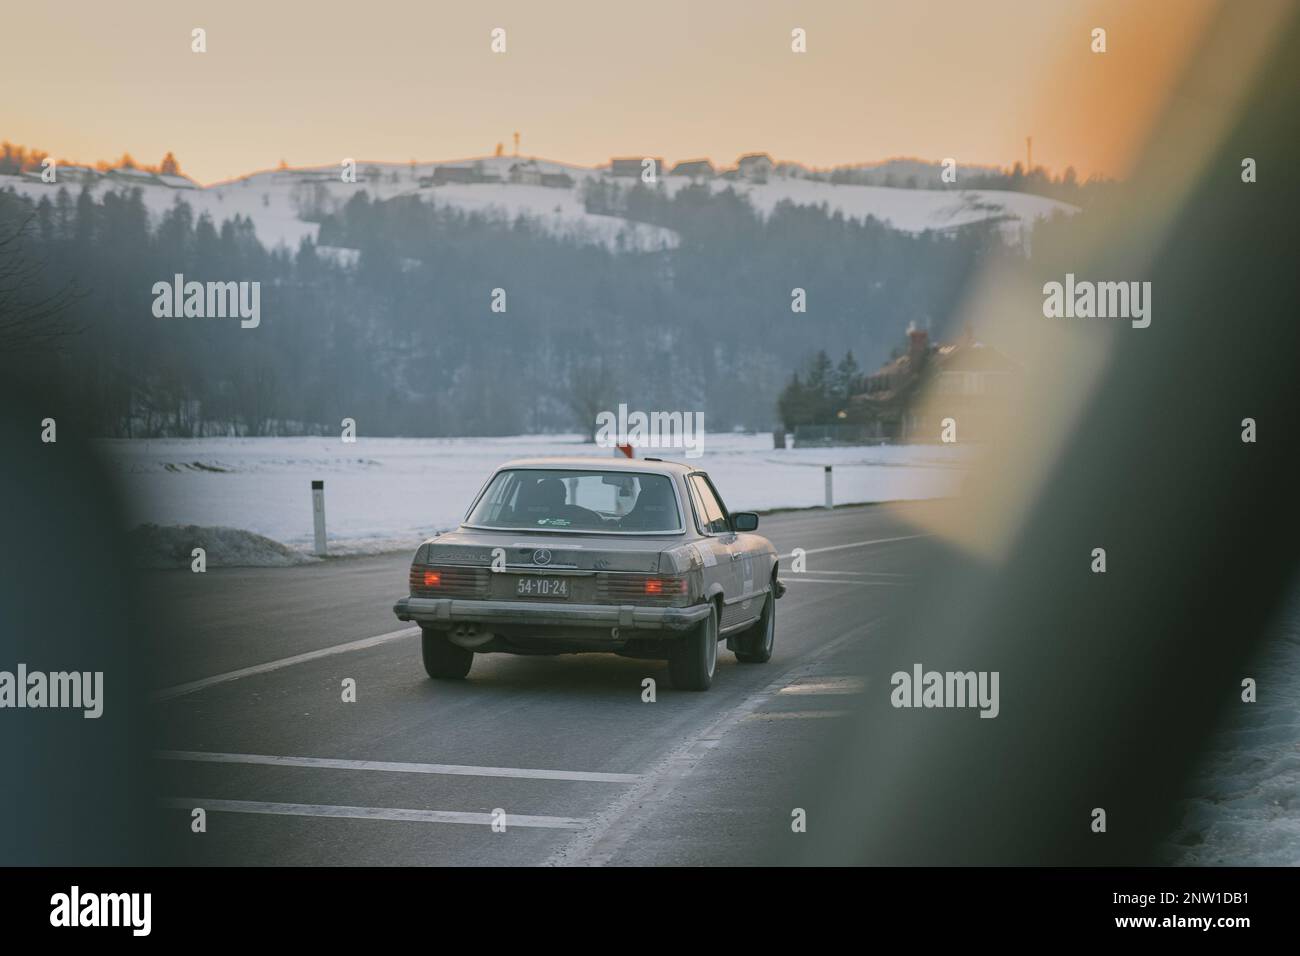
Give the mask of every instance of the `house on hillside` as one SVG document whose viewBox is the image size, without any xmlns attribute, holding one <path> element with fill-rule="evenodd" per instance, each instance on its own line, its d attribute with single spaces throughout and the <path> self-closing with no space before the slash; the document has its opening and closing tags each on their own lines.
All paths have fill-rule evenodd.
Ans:
<svg viewBox="0 0 1300 956">
<path fill-rule="evenodd" d="M 887 440 L 938 442 L 944 417 L 957 420 L 960 441 L 986 439 L 1011 407 L 1020 379 L 1020 367 L 1002 352 L 975 339 L 968 330 L 955 344 L 932 345 L 925 330 L 909 329 L 907 351 L 864 378 L 861 392 L 852 396 L 846 411 L 846 423 L 866 427 L 869 437 Z"/>
<path fill-rule="evenodd" d="M 127 181 L 135 185 L 158 185 L 158 177 L 153 173 L 132 167 L 120 167 L 108 170 L 107 176 L 110 180 Z"/>
<path fill-rule="evenodd" d="M 756 183 L 763 183 L 767 181 L 774 169 L 774 163 L 769 154 L 765 153 L 752 153 L 741 156 L 737 163 L 737 173 L 739 178 Z"/>
<path fill-rule="evenodd" d="M 542 173 L 540 168 L 534 160 L 527 160 L 511 164 L 508 171 L 509 182 L 513 184 L 526 185 L 542 185 Z"/>
<path fill-rule="evenodd" d="M 647 168 L 652 168 L 656 182 L 664 173 L 664 159 L 654 157 L 635 157 L 633 158 L 613 158 L 610 162 L 609 175 L 618 178 L 635 178 L 640 179 Z M 651 167 L 646 166 L 647 161 L 651 163 Z"/>
<path fill-rule="evenodd" d="M 80 164 L 73 164 L 57 164 L 55 174 L 57 183 L 92 183 L 97 181 L 104 175 L 92 167 Z M 41 174 L 37 172 L 37 179 Z"/>
<path fill-rule="evenodd" d="M 715 176 L 716 171 L 712 163 L 707 159 L 694 160 L 678 162 L 672 169 L 672 175 L 689 177 L 694 181 L 699 181 L 711 179 Z"/>
<path fill-rule="evenodd" d="M 292 179 L 297 183 L 330 183 L 340 181 L 339 172 L 333 169 L 315 169 L 311 170 L 292 170 Z M 358 176 L 357 181 L 362 182 L 366 181 L 365 174 Z M 159 177 L 165 179 L 168 177 Z"/>
<path fill-rule="evenodd" d="M 440 165 L 433 170 L 432 185 L 438 185 L 454 183 L 472 183 L 480 181 L 478 173 L 473 167 L 463 166 Z"/>
</svg>

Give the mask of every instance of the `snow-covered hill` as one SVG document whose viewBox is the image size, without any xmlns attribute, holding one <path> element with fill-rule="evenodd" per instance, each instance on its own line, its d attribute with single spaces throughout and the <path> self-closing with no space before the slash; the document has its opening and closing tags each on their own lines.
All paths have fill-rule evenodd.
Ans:
<svg viewBox="0 0 1300 956">
<path fill-rule="evenodd" d="M 513 219 L 524 216 L 556 235 L 626 251 L 652 251 L 675 247 L 679 238 L 670 229 L 585 211 L 581 187 L 586 180 L 611 176 L 608 169 L 582 167 L 545 160 L 501 156 L 432 163 L 356 162 L 356 183 L 342 181 L 341 165 L 264 171 L 203 188 L 182 177 L 162 177 L 131 170 L 102 174 L 83 168 L 60 169 L 60 184 L 45 184 L 37 177 L 0 175 L 0 189 L 11 188 L 34 199 L 54 195 L 61 184 L 75 194 L 86 184 L 95 192 L 139 187 L 151 215 L 158 217 L 180 198 L 191 205 L 197 215 L 208 214 L 217 225 L 239 214 L 251 218 L 264 245 L 296 248 L 304 237 L 317 238 L 318 224 L 305 220 L 336 210 L 361 188 L 378 200 L 412 194 L 427 202 Z M 730 188 L 746 195 L 760 213 L 769 213 L 784 199 L 799 205 L 821 205 L 855 220 L 872 216 L 902 231 L 946 230 L 994 219 L 1009 239 L 1018 241 L 1025 226 L 1058 210 L 1073 214 L 1078 209 L 1065 203 L 1025 193 L 992 190 L 942 191 L 836 184 L 774 173 L 766 182 L 717 178 L 706 180 L 715 191 Z M 661 186 L 671 194 L 692 183 L 687 176 L 665 175 Z M 348 250 L 335 250 L 336 258 L 348 262 Z M 629 185 L 637 180 L 617 180 Z"/>
</svg>

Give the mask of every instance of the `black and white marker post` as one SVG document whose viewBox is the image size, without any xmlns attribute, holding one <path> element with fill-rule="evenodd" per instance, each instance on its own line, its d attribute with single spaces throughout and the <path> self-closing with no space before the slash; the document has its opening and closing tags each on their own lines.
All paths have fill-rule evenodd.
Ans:
<svg viewBox="0 0 1300 956">
<path fill-rule="evenodd" d="M 824 465 L 825 489 L 825 509 L 833 509 L 832 472 L 832 466 Z"/>
<path fill-rule="evenodd" d="M 323 480 L 312 480 L 312 492 L 315 536 L 315 554 L 322 557 L 326 556 L 327 550 L 326 540 Z"/>
</svg>

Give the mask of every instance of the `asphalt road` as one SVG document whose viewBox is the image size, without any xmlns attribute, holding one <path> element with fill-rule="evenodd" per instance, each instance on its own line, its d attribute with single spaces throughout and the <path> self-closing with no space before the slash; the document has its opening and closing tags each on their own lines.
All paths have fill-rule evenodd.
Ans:
<svg viewBox="0 0 1300 956">
<path fill-rule="evenodd" d="M 742 665 L 723 647 L 713 688 L 704 693 L 674 691 L 664 663 L 598 655 L 531 657 L 479 655 L 466 682 L 433 682 L 422 671 L 417 630 L 394 619 L 390 605 L 404 592 L 409 553 L 344 559 L 296 568 L 151 573 L 147 587 L 164 610 L 157 653 L 159 778 L 167 804 L 159 820 L 178 859 L 197 863 L 378 865 L 711 864 L 778 862 L 796 855 L 801 836 L 791 825 L 801 811 L 816 820 L 818 767 L 843 758 L 836 729 L 854 695 L 880 689 L 886 682 L 863 671 L 859 654 L 905 590 L 915 585 L 932 541 L 909 518 L 910 508 L 863 507 L 770 515 L 760 527 L 783 555 L 804 548 L 808 570 L 797 575 L 781 560 L 788 593 L 778 604 L 776 653 L 767 665 Z M 206 833 L 191 832 L 195 807 L 206 812 Z M 656 701 L 643 702 L 643 679 L 656 681 Z M 355 680 L 355 702 L 343 701 L 344 680 Z"/>
</svg>

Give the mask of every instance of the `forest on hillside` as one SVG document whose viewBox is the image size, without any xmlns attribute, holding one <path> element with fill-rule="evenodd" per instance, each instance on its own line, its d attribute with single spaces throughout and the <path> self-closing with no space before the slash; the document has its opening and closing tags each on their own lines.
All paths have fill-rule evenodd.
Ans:
<svg viewBox="0 0 1300 956">
<path fill-rule="evenodd" d="M 820 208 L 783 204 L 763 217 L 736 191 L 686 187 L 672 196 L 638 186 L 617 194 L 588 194 L 588 208 L 665 226 L 681 236 L 676 249 L 639 254 L 552 235 L 536 221 L 467 213 L 406 197 L 378 203 L 362 192 L 320 222 L 319 238 L 292 251 L 264 248 L 249 220 L 196 217 L 183 198 L 153 222 L 137 190 L 79 194 L 61 186 L 38 201 L 0 190 L 0 297 L 0 373 L 12 377 L 76 382 L 73 416 L 94 435 L 123 437 L 334 433 L 347 416 L 366 434 L 424 436 L 590 430 L 596 412 L 625 402 L 633 409 L 703 411 L 708 429 L 769 428 L 777 421 L 776 400 L 792 369 L 821 349 L 839 356 L 850 349 L 867 370 L 885 360 L 909 323 L 943 333 L 970 273 L 990 256 L 1016 256 L 990 224 L 950 234 L 905 234 L 872 219 L 858 222 Z M 245 330 L 235 318 L 155 318 L 153 286 L 178 274 L 197 281 L 255 281 L 261 283 L 261 324 Z M 359 249 L 355 263 L 340 259 L 323 247 Z M 790 308 L 795 288 L 806 290 L 806 312 Z"/>
</svg>

